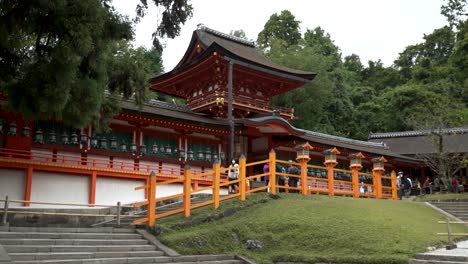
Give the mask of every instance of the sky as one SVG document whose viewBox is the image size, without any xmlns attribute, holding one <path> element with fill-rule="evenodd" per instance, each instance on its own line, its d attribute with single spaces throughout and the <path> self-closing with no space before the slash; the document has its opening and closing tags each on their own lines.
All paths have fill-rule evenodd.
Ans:
<svg viewBox="0 0 468 264">
<path fill-rule="evenodd" d="M 248 39 L 255 40 L 272 14 L 279 13 L 283 10 L 289 10 L 300 22 L 301 32 L 319 26 L 331 35 L 331 39 L 341 50 L 343 57 L 354 53 L 358 55 L 365 66 L 369 60 L 376 61 L 380 58 L 385 66 L 390 66 L 398 56 L 407 46 L 422 42 L 425 34 L 430 34 L 434 29 L 442 27 L 447 24 L 445 17 L 440 14 L 440 7 L 444 4 L 444 0 L 303 0 L 190 0 L 193 7 L 193 17 L 182 26 L 181 35 L 173 39 L 164 39 L 165 48 L 162 56 L 165 72 L 170 71 L 180 60 L 189 44 L 193 32 L 200 23 L 211 28 L 228 34 L 233 30 L 243 29 Z M 146 16 L 135 28 L 135 45 L 150 48 L 152 44 L 151 34 L 156 28 L 159 13 L 157 7 L 151 6 Z M 135 17 L 135 10 L 138 0 L 114 0 L 113 4 L 119 12 L 132 18 Z"/>
</svg>

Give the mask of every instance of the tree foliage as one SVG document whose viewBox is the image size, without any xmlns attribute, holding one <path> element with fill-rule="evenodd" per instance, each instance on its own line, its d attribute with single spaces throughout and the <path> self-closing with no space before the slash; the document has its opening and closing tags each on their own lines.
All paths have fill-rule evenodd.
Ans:
<svg viewBox="0 0 468 264">
<path fill-rule="evenodd" d="M 156 50 L 161 53 L 163 49 L 163 46 L 160 39 L 164 37 L 174 38 L 179 35 L 182 25 L 191 17 L 193 13 L 193 9 L 188 0 L 152 0 L 151 2 L 155 4 L 157 7 L 162 9 L 161 17 L 160 21 L 156 21 L 157 28 L 152 35 L 153 39 L 153 45 Z M 149 6 L 148 4 L 148 0 L 140 0 L 140 3 L 137 5 L 136 10 L 137 14 L 136 21 L 137 22 L 143 17 L 144 17 Z"/>
<path fill-rule="evenodd" d="M 75 127 L 83 127 L 91 124 L 100 125 L 119 110 L 119 98 L 134 98 L 137 104 L 142 104 L 146 99 L 150 74 L 160 72 L 162 68 L 159 50 L 135 49 L 127 43 L 133 38 L 132 22 L 115 11 L 109 0 L 57 1 L 48 0 L 31 1 L 5 0 L 0 2 L 0 88 L 9 98 L 10 108 L 14 111 L 21 112 L 26 119 L 56 119 Z M 187 16 L 191 14 L 191 8 L 186 6 L 186 1 L 173 1 L 155 1 L 165 8 L 162 24 L 158 25 L 157 36 L 175 36 L 178 32 L 180 24 L 187 18 L 178 18 L 183 10 Z M 143 6 L 138 14 L 141 18 L 146 1 L 142 1 Z"/>
<path fill-rule="evenodd" d="M 271 15 L 257 41 L 261 48 L 267 49 L 267 56 L 276 63 L 294 68 L 317 73 L 316 79 L 302 87 L 274 98 L 273 104 L 293 108 L 298 118 L 295 122 L 296 126 L 311 130 L 366 140 L 370 132 L 386 132 L 418 129 L 421 124 L 429 124 L 429 120 L 435 116 L 442 116 L 446 122 L 445 126 L 459 126 L 468 125 L 468 32 L 468 22 L 461 19 L 465 16 L 459 11 L 466 7 L 466 0 L 456 1 L 449 0 L 449 8 L 444 12 L 451 12 L 457 19 L 457 27 L 446 26 L 435 30 L 430 34 L 424 36 L 422 42 L 413 44 L 402 51 L 391 66 L 386 66 L 379 60 L 362 63 L 358 55 L 354 54 L 342 58 L 339 47 L 335 45 L 330 35 L 320 27 L 306 30 L 303 36 L 293 41 L 284 37 L 289 22 L 285 19 L 279 19 L 277 14 Z M 289 21 L 296 19 L 288 12 Z M 299 29 L 299 23 L 292 28 Z"/>
<path fill-rule="evenodd" d="M 295 16 L 291 12 L 287 10 L 283 10 L 279 15 L 275 13 L 276 14 L 271 15 L 269 20 L 266 23 L 263 30 L 258 34 L 257 43 L 259 47 L 263 50 L 269 50 L 272 46 L 272 40 L 280 41 L 283 46 L 287 47 L 298 44 L 298 43 L 301 38 L 300 27 L 299 28 L 300 21 L 295 20 Z"/>
</svg>

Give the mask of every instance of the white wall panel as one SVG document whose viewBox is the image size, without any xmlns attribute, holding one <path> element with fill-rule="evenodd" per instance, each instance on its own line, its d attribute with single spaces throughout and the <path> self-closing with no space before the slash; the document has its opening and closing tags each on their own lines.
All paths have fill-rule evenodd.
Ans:
<svg viewBox="0 0 468 264">
<path fill-rule="evenodd" d="M 32 178 L 32 182 L 31 201 L 66 203 L 88 204 L 89 200 L 89 196 L 90 176 L 86 175 L 78 175 L 61 173 L 41 172 L 34 171 Z M 31 207 L 58 207 L 56 206 L 51 206 L 31 204 Z M 58 206 L 61 207 L 68 207 L 66 206 Z"/>
<path fill-rule="evenodd" d="M 0 168 L 0 199 L 5 199 L 5 196 L 8 195 L 10 200 L 14 199 L 19 200 L 23 200 L 24 196 L 26 172 L 25 170 L 21 170 Z M 10 203 L 10 206 L 13 207 L 21 206 L 21 204 L 14 203 Z M 0 201 L 0 208 L 4 208 L 4 203 Z"/>
<path fill-rule="evenodd" d="M 96 204 L 113 205 L 120 201 L 122 204 L 126 204 L 145 200 L 144 199 L 145 190 L 134 190 L 134 188 L 145 184 L 146 182 L 141 180 L 123 179 L 114 178 L 108 177 L 97 177 L 96 184 Z"/>
</svg>

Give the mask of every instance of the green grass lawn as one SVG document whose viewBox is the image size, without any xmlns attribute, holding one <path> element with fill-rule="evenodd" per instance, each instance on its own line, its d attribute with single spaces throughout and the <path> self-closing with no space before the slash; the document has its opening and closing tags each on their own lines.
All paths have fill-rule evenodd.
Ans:
<svg viewBox="0 0 468 264">
<path fill-rule="evenodd" d="M 282 194 L 280 199 L 270 200 L 265 203 L 258 203 L 238 211 L 233 215 L 216 220 L 199 224 L 192 227 L 177 228 L 173 225 L 186 220 L 179 215 L 159 220 L 164 232 L 157 237 L 164 243 L 183 254 L 240 254 L 262 263 L 271 263 L 279 261 L 288 261 L 314 263 L 319 262 L 363 263 L 404 263 L 416 253 L 425 252 L 428 246 L 443 245 L 447 242 L 447 237 L 434 235 L 438 232 L 446 232 L 446 226 L 436 222 L 445 219 L 442 215 L 422 203 L 409 201 L 402 201 L 367 199 L 359 199 L 343 197 L 331 197 L 320 195 L 304 196 L 293 194 Z M 193 217 L 221 212 L 228 208 L 241 205 L 240 200 L 223 202 L 218 211 L 207 207 L 194 210 Z M 261 240 L 264 244 L 264 250 L 254 251 L 245 248 L 245 241 L 251 239 Z M 247 203 L 262 199 L 269 199 L 265 193 L 250 195 Z M 455 226 L 453 232 L 468 232 L 467 227 Z"/>
</svg>

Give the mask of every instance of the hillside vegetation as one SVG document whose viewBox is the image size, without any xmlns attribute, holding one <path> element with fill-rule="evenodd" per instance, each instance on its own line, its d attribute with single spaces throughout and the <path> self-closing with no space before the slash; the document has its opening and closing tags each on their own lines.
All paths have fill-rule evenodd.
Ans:
<svg viewBox="0 0 468 264">
<path fill-rule="evenodd" d="M 187 220 L 179 215 L 159 220 L 163 232 L 158 237 L 162 242 L 184 254 L 237 254 L 245 256 L 261 263 L 271 263 L 281 261 L 289 261 L 313 263 L 318 262 L 365 263 L 404 263 L 416 253 L 424 252 L 428 246 L 442 246 L 448 241 L 446 236 L 436 236 L 436 232 L 446 232 L 446 226 L 436 222 L 445 219 L 444 216 L 420 202 L 332 197 L 320 195 L 305 196 L 294 194 L 281 194 L 278 199 L 270 199 L 266 193 L 250 195 L 246 204 L 237 200 L 223 202 L 218 211 L 208 207 L 193 210 L 192 219 Z M 265 247 L 260 250 L 248 250 L 245 246 L 245 241 L 254 239 L 262 241 Z M 217 219 L 216 215 L 231 210 L 244 204 L 243 208 L 228 216 Z M 189 227 L 180 227 L 186 221 L 203 222 Z M 468 227 L 454 227 L 455 232 L 468 232 Z M 209 221 L 200 221 L 202 216 L 211 216 Z M 262 198 L 269 201 L 258 203 Z"/>
</svg>

